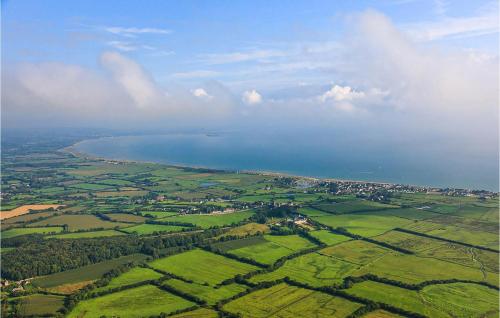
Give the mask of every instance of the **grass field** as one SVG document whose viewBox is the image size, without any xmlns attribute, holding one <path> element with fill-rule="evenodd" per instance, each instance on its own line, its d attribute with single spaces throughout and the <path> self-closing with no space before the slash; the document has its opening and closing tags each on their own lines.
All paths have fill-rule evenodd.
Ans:
<svg viewBox="0 0 500 318">
<path fill-rule="evenodd" d="M 132 214 L 120 213 L 108 213 L 110 214 L 106 214 L 112 221 L 121 222 L 122 222 L 143 223 L 148 219 L 142 216 Z"/>
<path fill-rule="evenodd" d="M 178 214 L 178 212 L 172 211 L 143 211 L 139 213 L 143 216 L 147 216 L 155 218 L 164 218 L 174 216 Z"/>
<path fill-rule="evenodd" d="M 263 242 L 239 248 L 229 250 L 229 253 L 242 257 L 253 259 L 262 264 L 272 264 L 281 257 L 286 256 L 300 250 L 302 250 L 316 246 L 308 240 L 296 235 L 279 236 L 273 235 L 265 235 Z"/>
<path fill-rule="evenodd" d="M 239 262 L 205 251 L 197 249 L 168 257 L 156 260 L 150 263 L 152 267 L 175 274 L 201 284 L 206 283 L 211 285 L 215 285 L 226 279 L 231 278 L 238 274 L 243 274 L 258 269 L 254 266 Z"/>
<path fill-rule="evenodd" d="M 42 227 L 20 228 L 15 228 L 4 231 L 1 232 L 1 237 L 4 239 L 22 235 L 31 234 L 45 234 L 58 233 L 62 231 L 64 229 L 61 227 L 56 226 L 53 226 L 49 227 Z"/>
<path fill-rule="evenodd" d="M 359 240 L 354 240 L 346 242 L 334 246 L 328 247 L 318 252 L 321 254 L 341 259 L 347 262 L 359 265 L 364 265 L 377 260 L 379 258 L 390 252 L 390 250 L 368 242 Z"/>
<path fill-rule="evenodd" d="M 261 318 L 268 317 L 290 318 L 299 317 L 337 317 L 342 318 L 348 316 L 362 305 L 341 298 L 335 297 L 315 291 L 308 290 L 295 287 L 284 284 L 280 284 L 270 288 L 259 290 L 244 296 L 226 304 L 223 309 L 236 314 L 240 314 L 243 317 Z"/>
<path fill-rule="evenodd" d="M 483 272 L 477 268 L 473 268 L 432 258 L 424 258 L 413 255 L 406 255 L 393 253 L 389 253 L 375 261 L 366 265 L 353 273 L 353 276 L 359 276 L 370 273 L 378 276 L 409 283 L 419 283 L 424 281 L 433 280 L 451 279 L 455 278 L 460 279 L 478 281 L 486 281 L 494 285 L 498 286 L 498 273 Z"/>
<path fill-rule="evenodd" d="M 235 284 L 223 285 L 219 287 L 215 288 L 212 286 L 207 286 L 202 284 L 194 283 L 187 283 L 183 281 L 176 279 L 169 279 L 162 284 L 170 286 L 178 290 L 180 290 L 191 295 L 194 295 L 204 300 L 209 304 L 212 305 L 219 301 L 223 299 L 229 298 L 247 289 L 247 287 L 243 285 Z"/>
<path fill-rule="evenodd" d="M 121 235 L 126 235 L 123 233 L 118 231 L 112 230 L 103 230 L 101 231 L 79 232 L 62 234 L 54 235 L 47 236 L 46 238 L 67 239 L 92 238 L 99 237 L 105 237 Z"/>
<path fill-rule="evenodd" d="M 200 308 L 198 309 L 194 309 L 196 310 L 186 312 L 171 316 L 173 318 L 218 318 L 219 316 L 217 312 L 213 310 L 206 308 Z"/>
<path fill-rule="evenodd" d="M 44 288 L 54 287 L 59 285 L 75 283 L 98 279 L 104 274 L 117 266 L 131 262 L 141 262 L 146 260 L 147 256 L 143 254 L 134 254 L 130 255 L 90 265 L 71 270 L 40 277 L 33 280 L 33 285 Z"/>
<path fill-rule="evenodd" d="M 335 215 L 314 217 L 315 220 L 321 223 L 335 228 L 340 227 L 347 229 L 351 233 L 367 237 L 378 235 L 397 227 L 402 227 L 411 222 L 409 220 L 393 216 L 364 215 L 356 214 L 348 214 L 344 215 Z"/>
<path fill-rule="evenodd" d="M 109 229 L 117 227 L 127 227 L 131 224 L 105 221 L 93 215 L 79 214 L 77 215 L 61 215 L 30 224 L 29 226 L 34 226 L 32 227 L 41 226 L 60 226 L 67 225 L 69 231 L 85 230 L 96 229 Z"/>
<path fill-rule="evenodd" d="M 316 253 L 309 253 L 290 260 L 286 261 L 284 265 L 272 272 L 256 275 L 249 280 L 255 282 L 272 281 L 283 278 L 287 276 L 294 280 L 314 286 L 324 286 L 336 284 L 340 284 L 344 277 L 351 275 L 360 266 L 327 256 Z"/>
<path fill-rule="evenodd" d="M 318 210 L 329 212 L 337 214 L 342 214 L 358 212 L 362 212 L 383 210 L 395 207 L 390 205 L 371 201 L 363 200 L 357 200 L 355 201 L 351 201 L 336 203 L 320 203 L 312 205 L 312 207 Z"/>
<path fill-rule="evenodd" d="M 168 221 L 177 222 L 190 223 L 199 226 L 203 228 L 208 228 L 214 226 L 222 226 L 229 225 L 233 223 L 237 223 L 246 219 L 253 215 L 253 211 L 242 211 L 240 212 L 235 212 L 230 214 L 210 215 L 202 215 L 198 214 L 186 215 L 173 216 L 168 218 Z"/>
<path fill-rule="evenodd" d="M 52 295 L 34 294 L 28 296 L 22 297 L 21 302 L 20 308 L 19 312 L 21 316 L 55 316 L 57 312 L 63 305 L 64 301 L 64 297 L 60 296 Z"/>
<path fill-rule="evenodd" d="M 366 281 L 355 285 L 345 291 L 351 294 L 379 302 L 387 303 L 396 307 L 431 317 L 441 318 L 450 317 L 487 317 L 486 314 L 491 312 L 498 313 L 498 291 L 479 285 L 458 283 L 454 284 L 436 285 L 427 286 L 422 291 L 415 291 L 370 281 Z"/>
<path fill-rule="evenodd" d="M 376 310 L 374 311 L 369 313 L 363 316 L 363 318 L 405 318 L 402 316 L 398 315 L 382 310 Z"/>
<path fill-rule="evenodd" d="M 170 225 L 148 224 L 139 224 L 141 225 L 137 225 L 130 227 L 125 228 L 122 230 L 128 233 L 136 233 L 139 235 L 146 235 L 151 234 L 157 232 L 159 233 L 164 232 L 177 232 L 181 231 L 187 227 Z"/>
<path fill-rule="evenodd" d="M 270 231 L 269 227 L 265 224 L 253 223 L 249 223 L 236 227 L 232 228 L 227 232 L 220 236 L 239 236 L 254 235 L 260 232 L 262 234 L 266 233 Z"/>
<path fill-rule="evenodd" d="M 155 280 L 163 276 L 155 271 L 148 268 L 139 267 L 135 267 L 117 277 L 113 278 L 108 285 L 92 290 L 92 292 L 98 292 L 112 289 L 133 284 L 136 283 L 149 280 Z"/>
<path fill-rule="evenodd" d="M 315 230 L 317 231 L 313 231 L 309 232 L 310 235 L 316 238 L 326 245 L 335 245 L 346 241 L 351 240 L 351 238 L 343 235 L 332 233 L 330 231 L 326 230 Z"/>
<path fill-rule="evenodd" d="M 162 313 L 170 313 L 180 309 L 191 307 L 194 303 L 164 291 L 155 286 L 150 285 L 147 285 L 125 290 L 100 297 L 86 300 L 79 302 L 68 316 L 78 318 L 98 318 L 103 316 L 114 317 L 139 317 L 158 316 Z"/>
</svg>

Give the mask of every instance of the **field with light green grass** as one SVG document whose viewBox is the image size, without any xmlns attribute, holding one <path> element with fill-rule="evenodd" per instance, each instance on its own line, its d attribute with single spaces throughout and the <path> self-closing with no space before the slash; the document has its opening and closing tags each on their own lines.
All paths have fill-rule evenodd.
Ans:
<svg viewBox="0 0 500 318">
<path fill-rule="evenodd" d="M 240 293 L 244 291 L 249 287 L 237 284 L 233 284 L 217 286 L 208 286 L 203 284 L 195 283 L 188 283 L 181 280 L 175 279 L 168 279 L 161 284 L 170 286 L 176 289 L 191 295 L 193 295 L 207 302 L 208 304 L 213 305 L 219 301 L 223 299 L 229 298 Z"/>
<path fill-rule="evenodd" d="M 4 239 L 23 235 L 32 234 L 51 234 L 58 233 L 62 232 L 63 228 L 62 227 L 54 226 L 50 226 L 46 227 L 39 227 L 19 228 L 15 228 L 4 231 L 1 232 L 1 237 Z"/>
<path fill-rule="evenodd" d="M 141 224 L 121 229 L 125 232 L 130 233 L 135 233 L 139 235 L 146 235 L 155 233 L 172 232 L 179 232 L 183 230 L 184 229 L 190 229 L 186 227 L 172 225 L 150 224 Z"/>
<path fill-rule="evenodd" d="M 155 280 L 161 278 L 163 275 L 151 269 L 142 267 L 134 267 L 126 272 L 121 274 L 117 277 L 113 278 L 108 284 L 102 287 L 92 290 L 92 293 L 96 292 L 100 292 L 114 289 L 144 281 Z"/>
<path fill-rule="evenodd" d="M 196 214 L 173 216 L 168 218 L 168 222 L 178 222 L 194 224 L 203 228 L 207 228 L 215 226 L 225 226 L 245 220 L 252 216 L 254 213 L 251 211 L 240 211 L 228 214 L 210 215 L 204 215 Z"/>
</svg>

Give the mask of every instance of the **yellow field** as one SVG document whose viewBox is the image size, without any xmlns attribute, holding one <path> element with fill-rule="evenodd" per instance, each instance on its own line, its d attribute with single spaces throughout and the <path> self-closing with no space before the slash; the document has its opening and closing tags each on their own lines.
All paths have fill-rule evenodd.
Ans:
<svg viewBox="0 0 500 318">
<path fill-rule="evenodd" d="M 40 204 L 36 205 L 24 205 L 9 211 L 4 211 L 0 212 L 0 220 L 2 220 L 18 216 L 29 213 L 30 210 L 45 210 L 51 208 L 56 209 L 62 206 L 63 205 L 51 204 Z"/>
</svg>

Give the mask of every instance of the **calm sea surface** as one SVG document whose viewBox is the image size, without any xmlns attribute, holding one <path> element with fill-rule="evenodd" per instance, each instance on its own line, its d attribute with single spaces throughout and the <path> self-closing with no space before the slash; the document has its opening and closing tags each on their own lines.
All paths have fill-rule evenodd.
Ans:
<svg viewBox="0 0 500 318">
<path fill-rule="evenodd" d="M 145 136 L 110 137 L 83 141 L 75 145 L 78 151 L 105 158 L 144 161 L 232 170 L 247 170 L 279 172 L 305 176 L 400 183 L 444 187 L 457 187 L 494 190 L 498 190 L 498 157 L 493 155 L 489 158 L 470 155 L 439 147 L 427 146 L 396 147 L 366 144 L 362 146 L 347 140 L 333 141 L 326 136 L 300 137 L 234 133 L 223 134 L 180 134 Z"/>
</svg>

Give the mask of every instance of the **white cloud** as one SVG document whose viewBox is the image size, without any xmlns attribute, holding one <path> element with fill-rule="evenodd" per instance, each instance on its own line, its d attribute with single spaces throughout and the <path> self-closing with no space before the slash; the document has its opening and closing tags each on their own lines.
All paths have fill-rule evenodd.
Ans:
<svg viewBox="0 0 500 318">
<path fill-rule="evenodd" d="M 245 91 L 242 96 L 242 101 L 247 104 L 251 105 L 256 104 L 258 104 L 262 102 L 262 97 L 256 90 L 252 90 L 250 91 Z"/>
<path fill-rule="evenodd" d="M 208 100 L 213 98 L 213 96 L 209 95 L 206 91 L 205 89 L 201 88 L 197 88 L 193 90 L 191 90 L 191 92 L 193 95 L 193 96 L 204 99 L 208 99 Z"/>
<path fill-rule="evenodd" d="M 112 47 L 121 51 L 126 51 L 124 52 L 130 51 L 134 51 L 140 48 L 130 42 L 116 41 L 110 41 L 106 43 Z"/>
<path fill-rule="evenodd" d="M 127 37 L 134 37 L 139 34 L 168 34 L 172 33 L 172 31 L 168 29 L 156 28 L 152 28 L 148 27 L 144 28 L 130 27 L 105 27 L 105 30 L 110 33 Z"/>
<path fill-rule="evenodd" d="M 128 94 L 135 102 L 138 107 L 147 107 L 158 100 L 161 95 L 152 79 L 138 64 L 118 53 L 114 52 L 104 52 L 101 57 L 101 62 L 105 68 L 109 70 L 115 79 L 125 90 Z"/>
<path fill-rule="evenodd" d="M 335 101 L 352 101 L 353 99 L 364 98 L 366 93 L 362 92 L 353 90 L 351 87 L 347 86 L 341 87 L 343 86 L 335 85 L 332 88 L 319 97 L 320 102 L 325 102 L 331 99 Z"/>
</svg>

